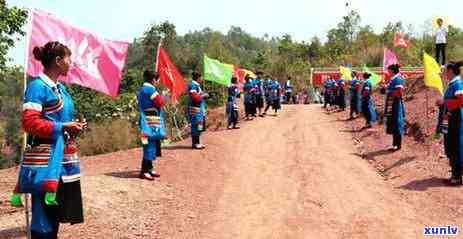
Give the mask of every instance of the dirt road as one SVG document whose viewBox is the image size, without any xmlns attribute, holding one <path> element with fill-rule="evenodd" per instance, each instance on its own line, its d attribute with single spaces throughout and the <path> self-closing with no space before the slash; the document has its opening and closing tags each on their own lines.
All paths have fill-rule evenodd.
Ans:
<svg viewBox="0 0 463 239">
<path fill-rule="evenodd" d="M 368 162 L 356 155 L 356 149 L 349 133 L 343 130 L 343 123 L 324 113 L 319 106 L 287 106 L 279 117 L 269 117 L 243 123 L 241 130 L 207 132 L 202 139 L 209 147 L 204 151 L 191 151 L 187 140 L 164 150 L 162 159 L 157 164 L 162 177 L 153 183 L 136 179 L 141 154 L 140 149 L 83 159 L 83 186 L 86 220 L 85 224 L 72 226 L 64 225 L 61 229 L 62 238 L 194 238 L 217 239 L 240 238 L 246 239 L 275 238 L 419 238 L 422 234 L 422 224 L 419 218 L 423 216 L 412 204 L 387 181 L 382 178 Z M 10 208 L 7 204 L 8 192 L 14 184 L 14 170 L 0 171 L 2 176 L 0 190 L 0 238 L 22 238 L 22 210 Z"/>
</svg>

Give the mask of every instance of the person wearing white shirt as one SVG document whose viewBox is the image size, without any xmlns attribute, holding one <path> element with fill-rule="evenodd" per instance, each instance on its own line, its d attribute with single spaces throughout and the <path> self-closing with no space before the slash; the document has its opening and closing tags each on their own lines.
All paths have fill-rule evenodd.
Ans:
<svg viewBox="0 0 463 239">
<path fill-rule="evenodd" d="M 436 31 L 436 61 L 441 65 L 445 65 L 446 52 L 447 36 L 447 31 L 445 27 L 443 25 L 443 21 L 440 17 L 439 19 L 437 19 L 438 28 Z"/>
</svg>

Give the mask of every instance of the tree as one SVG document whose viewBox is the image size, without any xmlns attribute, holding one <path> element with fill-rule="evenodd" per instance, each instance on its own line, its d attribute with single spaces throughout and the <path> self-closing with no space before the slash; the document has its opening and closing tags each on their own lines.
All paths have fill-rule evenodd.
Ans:
<svg viewBox="0 0 463 239">
<path fill-rule="evenodd" d="M 343 17 L 343 22 L 338 23 L 337 27 L 328 31 L 328 40 L 325 46 L 327 49 L 328 56 L 330 57 L 332 62 L 333 62 L 340 58 L 345 60 L 347 58 L 351 59 L 353 52 L 353 44 L 359 29 L 361 18 L 359 14 L 355 11 L 351 11 L 348 15 Z"/>
<path fill-rule="evenodd" d="M 15 35 L 17 34 L 22 35 L 26 34 L 20 29 L 25 23 L 27 16 L 27 11 L 14 7 L 9 8 L 6 4 L 6 0 L 0 0 L 0 70 L 5 70 L 5 65 L 8 60 L 6 56 L 10 48 L 14 46 L 15 40 L 19 40 Z"/>
<path fill-rule="evenodd" d="M 22 91 L 23 73 L 22 69 L 15 67 L 11 68 L 6 66 L 4 71 L 0 71 L 0 126 L 3 130 L 0 142 L 0 169 L 4 166 L 10 166 L 14 161 L 18 161 L 22 145 L 22 133 L 19 114 L 21 114 L 22 104 Z M 2 162 L 2 158 L 7 160 Z"/>
</svg>

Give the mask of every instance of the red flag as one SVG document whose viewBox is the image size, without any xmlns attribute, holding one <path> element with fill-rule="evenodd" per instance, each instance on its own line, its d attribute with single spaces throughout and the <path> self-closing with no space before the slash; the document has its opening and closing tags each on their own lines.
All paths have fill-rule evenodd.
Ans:
<svg viewBox="0 0 463 239">
<path fill-rule="evenodd" d="M 411 45 L 409 40 L 403 38 L 399 32 L 396 32 L 394 38 L 394 46 L 400 48 L 409 48 L 410 46 Z"/>
<path fill-rule="evenodd" d="M 165 51 L 161 46 L 158 50 L 158 55 L 156 69 L 159 75 L 160 75 L 161 83 L 165 85 L 170 91 L 172 102 L 176 102 L 177 98 L 186 91 L 187 85 L 182 76 L 178 71 Z"/>
<path fill-rule="evenodd" d="M 238 84 L 240 88 L 243 88 L 245 81 L 245 72 L 244 70 L 239 68 L 236 66 L 234 66 L 233 76 L 237 78 L 238 80 Z"/>
</svg>

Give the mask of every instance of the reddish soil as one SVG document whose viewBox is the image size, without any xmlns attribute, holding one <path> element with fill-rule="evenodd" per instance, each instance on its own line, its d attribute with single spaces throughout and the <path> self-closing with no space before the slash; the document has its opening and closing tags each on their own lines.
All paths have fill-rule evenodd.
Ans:
<svg viewBox="0 0 463 239">
<path fill-rule="evenodd" d="M 344 121 L 345 113 L 326 114 L 319 105 L 286 105 L 280 117 L 268 117 L 241 124 L 241 130 L 220 130 L 207 132 L 203 137 L 203 141 L 208 147 L 203 151 L 191 151 L 189 140 L 177 143 L 163 150 L 163 157 L 155 164 L 163 176 L 154 182 L 143 181 L 137 178 L 141 154 L 139 149 L 82 159 L 83 188 L 86 222 L 80 225 L 62 225 L 60 233 L 61 238 L 305 238 L 422 238 L 423 226 L 445 226 L 450 224 L 462 227 L 460 222 L 463 215 L 461 188 L 445 187 L 441 179 L 447 177 L 448 166 L 446 160 L 433 155 L 427 156 L 426 148 L 411 137 L 406 137 L 403 151 L 391 154 L 384 151 L 391 141 L 380 126 L 367 131 L 359 131 L 363 123 L 360 119 L 353 121 Z M 8 199 L 15 180 L 15 169 L 0 170 L 0 238 L 23 238 L 24 210 L 9 207 Z"/>
</svg>

